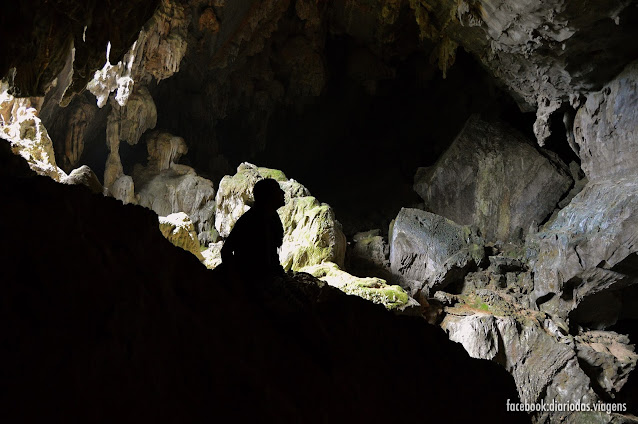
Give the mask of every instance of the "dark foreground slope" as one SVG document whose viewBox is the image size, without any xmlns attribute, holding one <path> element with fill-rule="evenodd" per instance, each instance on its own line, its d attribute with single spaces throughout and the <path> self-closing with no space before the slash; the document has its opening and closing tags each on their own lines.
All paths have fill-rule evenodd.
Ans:
<svg viewBox="0 0 638 424">
<path fill-rule="evenodd" d="M 393 316 L 383 308 L 298 275 L 259 290 L 223 278 L 220 273 L 204 269 L 193 256 L 170 245 L 157 230 L 157 219 L 152 212 L 93 194 L 81 187 L 65 186 L 32 174 L 20 159 L 10 154 L 4 141 L 0 142 L 0 185 L 0 259 L 0 422 L 245 422 L 404 422 L 516 422 L 527 418 L 506 412 L 506 399 L 517 399 L 513 379 L 494 363 L 469 358 L 461 346 L 448 340 L 440 330 L 417 318 Z"/>
</svg>

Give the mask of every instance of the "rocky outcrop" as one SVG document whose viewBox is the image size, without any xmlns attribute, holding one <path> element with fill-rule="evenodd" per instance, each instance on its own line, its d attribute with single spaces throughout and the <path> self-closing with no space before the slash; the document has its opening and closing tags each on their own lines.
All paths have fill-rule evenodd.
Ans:
<svg viewBox="0 0 638 424">
<path fill-rule="evenodd" d="M 103 188 L 99 180 L 95 174 L 86 164 L 80 167 L 73 170 L 68 176 L 64 177 L 60 180 L 61 183 L 73 185 L 83 185 L 89 188 L 93 193 L 98 194 L 103 194 Z"/>
<path fill-rule="evenodd" d="M 463 225 L 474 225 L 478 227 L 482 236 L 489 241 L 521 240 L 532 224 L 544 222 L 573 183 L 567 172 L 567 168 L 560 159 L 542 154 L 519 133 L 501 123 L 488 123 L 475 115 L 470 118 L 453 143 L 432 167 L 420 169 L 415 178 L 415 191 L 424 199 L 427 210 Z"/>
<path fill-rule="evenodd" d="M 344 262 L 346 241 L 340 225 L 329 205 L 320 202 L 309 194 L 307 189 L 293 179 L 287 179 L 284 173 L 273 169 L 257 167 L 248 163 L 242 163 L 234 176 L 226 176 L 221 180 L 216 197 L 215 227 L 222 237 L 227 237 L 235 223 L 244 212 L 248 210 L 253 201 L 252 188 L 256 182 L 264 178 L 272 178 L 278 181 L 285 194 L 286 205 L 278 210 L 284 229 L 284 240 L 280 252 L 280 261 L 285 270 L 298 270 L 304 267 L 319 264 L 323 262 L 334 262 L 342 267 Z"/>
<path fill-rule="evenodd" d="M 173 244 L 193 254 L 203 262 L 204 258 L 200 252 L 200 245 L 193 224 L 188 215 L 183 212 L 179 212 L 164 216 L 159 216 L 159 227 L 162 234 L 167 239 Z"/>
<path fill-rule="evenodd" d="M 537 110 L 537 120 L 533 129 L 541 146 L 550 134 L 549 117 L 563 104 L 571 103 L 575 107 L 579 106 L 581 94 L 599 88 L 635 58 L 636 48 L 623 40 L 636 38 L 636 6 L 632 1 L 623 0 L 590 2 L 585 9 L 577 2 L 564 2 L 559 0 L 507 1 L 459 1 L 439 0 L 427 3 L 416 0 L 409 0 L 423 37 L 438 43 L 438 65 L 444 70 L 454 62 L 456 47 L 461 46 L 478 58 L 499 80 L 503 81 L 525 111 Z M 591 54 L 592 44 L 597 45 L 596 54 Z"/>
<path fill-rule="evenodd" d="M 246 296 L 243 286 L 203 267 L 190 254 L 172 246 L 158 232 L 156 215 L 143 208 L 123 205 L 113 199 L 96 196 L 79 187 L 61 185 L 29 173 L 24 163 L 7 160 L 8 146 L 0 142 L 0 197 L 10 207 L 0 208 L 2 274 L 0 312 L 2 360 L 13 366 L 3 368 L 3 385 L 13 388 L 0 398 L 4 418 L 11 422 L 77 421 L 120 422 L 137 416 L 152 421 L 301 421 L 309 423 L 346 421 L 355 422 L 393 421 L 418 422 L 425 414 L 422 408 L 406 407 L 406 399 L 428 402 L 428 418 L 443 422 L 527 422 L 524 415 L 505 412 L 505 400 L 518 401 L 512 379 L 493 363 L 468 358 L 461 347 L 449 341 L 441 331 L 416 318 L 394 316 L 375 304 L 347 295 L 309 276 L 290 278 L 265 290 L 262 296 Z M 417 358 L 427 365 L 428 380 L 406 377 L 405 358 Z M 46 240 L 56 244 L 44 254 L 33 255 L 33 240 Z M 58 225 L 33 225 L 35 213 L 46 209 L 48 219 Z M 457 398 L 473 399 L 473 408 L 455 408 Z"/>
<path fill-rule="evenodd" d="M 430 295 L 452 283 L 462 281 L 465 275 L 479 264 L 484 258 L 483 242 L 470 227 L 459 225 L 441 216 L 420 210 L 403 208 L 399 213 L 390 232 L 390 263 L 392 271 L 411 295 L 415 295 L 421 289 Z"/>
<path fill-rule="evenodd" d="M 206 245 L 215 238 L 213 233 L 214 229 L 215 191 L 212 182 L 196 174 L 192 168 L 184 169 L 166 169 L 145 182 L 140 182 L 136 184 L 138 191 L 140 205 L 150 208 L 160 216 L 164 216 L 172 213 L 181 212 L 188 214 L 192 221 L 201 244 Z"/>
<path fill-rule="evenodd" d="M 6 140 L 11 144 L 11 148 L 14 153 L 19 154 L 27 161 L 32 169 L 39 174 L 48 176 L 57 181 L 66 176 L 65 172 L 57 166 L 52 142 L 45 127 L 38 116 L 37 108 L 41 99 L 17 98 L 8 93 L 8 84 L 3 81 L 0 85 L 0 116 L 2 120 L 0 124 L 0 137 Z"/>
<path fill-rule="evenodd" d="M 311 275 L 348 294 L 358 296 L 378 304 L 382 304 L 389 310 L 402 312 L 410 308 L 418 309 L 418 303 L 407 294 L 404 289 L 397 285 L 390 285 L 385 280 L 378 278 L 366 277 L 362 278 L 354 276 L 340 269 L 335 263 L 329 262 L 319 264 L 305 267 L 300 269 L 300 271 Z"/>
<path fill-rule="evenodd" d="M 638 277 L 632 265 L 638 251 L 638 218 L 635 213 L 638 203 L 637 169 L 629 158 L 636 149 L 637 124 L 635 111 L 638 98 L 630 87 L 635 86 L 638 79 L 638 68 L 634 64 L 602 90 L 589 96 L 587 101 L 579 110 L 574 125 L 576 138 L 583 160 L 583 169 L 590 180 L 584 189 L 544 228 L 528 240 L 535 277 L 535 296 L 543 309 L 564 317 L 571 311 L 582 306 L 591 311 L 609 303 L 610 297 L 620 299 L 622 290 L 638 281 Z M 613 324 L 621 312 L 621 301 L 617 300 L 616 307 L 607 310 L 598 323 L 590 321 L 588 325 L 598 328 Z M 580 303 L 589 298 L 589 305 Z M 597 302 L 593 296 L 600 297 Z"/>
</svg>

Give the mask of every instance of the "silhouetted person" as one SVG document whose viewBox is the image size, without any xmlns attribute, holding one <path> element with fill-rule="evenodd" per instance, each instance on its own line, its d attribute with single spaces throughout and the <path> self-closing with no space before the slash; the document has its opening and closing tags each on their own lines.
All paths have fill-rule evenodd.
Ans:
<svg viewBox="0 0 638 424">
<path fill-rule="evenodd" d="M 225 242 L 221 251 L 222 263 L 231 270 L 245 277 L 271 277 L 284 274 L 284 270 L 280 264 L 277 250 L 283 244 L 283 227 L 277 212 L 278 208 L 285 205 L 284 193 L 281 189 L 278 182 L 272 179 L 264 179 L 257 182 L 253 188 L 254 206 L 240 217 Z"/>
</svg>

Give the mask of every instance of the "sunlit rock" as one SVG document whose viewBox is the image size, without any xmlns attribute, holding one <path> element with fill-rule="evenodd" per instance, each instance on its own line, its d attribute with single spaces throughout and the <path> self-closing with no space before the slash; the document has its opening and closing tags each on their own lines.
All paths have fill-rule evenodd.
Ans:
<svg viewBox="0 0 638 424">
<path fill-rule="evenodd" d="M 114 99 L 122 108 L 127 104 L 136 84 L 148 84 L 153 77 L 158 82 L 172 75 L 179 70 L 179 66 L 186 51 L 187 44 L 186 39 L 187 21 L 184 7 L 180 4 L 166 0 L 162 0 L 154 15 L 140 32 L 137 39 L 121 61 L 114 65 L 110 64 L 110 42 L 107 48 L 105 65 L 101 70 L 97 71 L 87 87 L 96 97 L 98 106 L 103 107 L 112 92 L 116 92 Z"/>
<path fill-rule="evenodd" d="M 86 164 L 80 167 L 75 169 L 67 176 L 63 178 L 59 181 L 66 184 L 75 185 L 83 185 L 87 187 L 94 193 L 99 194 L 103 194 L 103 188 L 98 178 L 95 174 Z"/>
<path fill-rule="evenodd" d="M 204 259 L 200 251 L 200 246 L 192 222 L 186 213 L 180 212 L 163 217 L 160 215 L 159 220 L 160 230 L 163 236 L 167 238 L 171 243 L 193 254 L 199 259 L 203 261 Z"/>
<path fill-rule="evenodd" d="M 57 166 L 52 142 L 45 127 L 39 117 L 33 101 L 38 99 L 22 98 L 17 98 L 8 93 L 8 85 L 5 81 L 0 86 L 0 116 L 2 120 L 0 124 L 0 137 L 8 141 L 11 145 L 11 150 L 24 158 L 32 169 L 39 174 L 48 176 L 57 181 L 67 176 L 65 172 Z"/>
<path fill-rule="evenodd" d="M 284 173 L 278 170 L 257 167 L 248 163 L 242 163 L 234 176 L 225 176 L 221 181 L 216 197 L 216 207 L 215 226 L 221 237 L 227 237 L 240 216 L 249 209 L 253 201 L 252 188 L 257 181 L 266 178 L 272 178 L 278 181 L 285 194 L 286 205 L 278 210 L 284 229 L 284 240 L 279 255 L 282 266 L 287 270 L 295 270 L 329 261 L 343 266 L 346 242 L 340 223 L 336 219 L 331 207 L 311 196 L 307 189 L 293 179 L 287 179 Z"/>
<path fill-rule="evenodd" d="M 466 274 L 477 266 L 484 258 L 484 249 L 481 240 L 470 227 L 459 225 L 441 216 L 420 210 L 403 208 L 397 216 L 390 235 L 390 261 L 392 273 L 401 279 L 402 284 L 413 295 L 420 290 L 424 290 L 431 295 L 438 290 L 444 288 L 451 283 L 461 281 Z"/>
<path fill-rule="evenodd" d="M 518 132 L 501 123 L 487 123 L 475 115 L 470 118 L 453 143 L 432 167 L 420 169 L 415 178 L 415 190 L 425 201 L 426 209 L 463 225 L 476 225 L 484 237 L 490 241 L 500 240 L 505 241 L 521 239 L 533 223 L 544 222 L 573 183 L 567 172 L 567 167 L 556 157 L 546 156 L 542 154 Z"/>
<path fill-rule="evenodd" d="M 215 190 L 211 181 L 197 175 L 194 169 L 188 166 L 176 163 L 188 150 L 184 139 L 165 132 L 153 132 L 146 139 L 148 155 L 148 163 L 146 167 L 138 165 L 134 168 L 133 177 L 140 205 L 150 208 L 162 217 L 173 213 L 182 212 L 188 214 L 195 228 L 200 243 L 205 246 L 216 239 L 214 230 Z"/>
<path fill-rule="evenodd" d="M 332 286 L 336 287 L 348 294 L 355 295 L 379 304 L 384 305 L 387 309 L 402 311 L 409 307 L 418 307 L 418 303 L 413 299 L 398 285 L 389 285 L 385 280 L 378 278 L 362 278 L 354 276 L 342 270 L 334 262 L 326 262 L 302 268 L 298 271 L 309 273 Z"/>
</svg>

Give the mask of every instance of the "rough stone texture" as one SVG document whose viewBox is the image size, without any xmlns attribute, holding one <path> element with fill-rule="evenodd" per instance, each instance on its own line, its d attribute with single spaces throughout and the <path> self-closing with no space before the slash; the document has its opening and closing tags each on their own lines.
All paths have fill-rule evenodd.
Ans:
<svg viewBox="0 0 638 424">
<path fill-rule="evenodd" d="M 45 127 L 38 116 L 37 108 L 41 99 L 17 98 L 8 93 L 8 85 L 3 80 L 0 84 L 0 137 L 8 141 L 11 145 L 12 151 L 26 159 L 32 169 L 39 174 L 48 176 L 57 181 L 67 176 L 65 172 L 57 166 L 52 142 Z"/>
<path fill-rule="evenodd" d="M 87 128 L 90 124 L 91 120 L 95 117 L 95 105 L 85 101 L 79 101 L 68 117 L 66 124 L 67 129 L 63 144 L 58 142 L 55 146 L 56 150 L 60 150 L 63 152 L 58 152 L 58 157 L 62 156 L 62 168 L 69 171 L 78 166 L 80 160 L 85 146 L 87 136 L 86 134 Z"/>
<path fill-rule="evenodd" d="M 109 117 L 109 122 L 112 126 L 117 121 L 117 131 L 120 140 L 125 141 L 130 145 L 136 145 L 141 137 L 147 130 L 155 128 L 157 121 L 157 114 L 156 107 L 151 96 L 146 87 L 140 87 L 130 96 L 125 106 L 121 106 L 116 102 L 112 102 L 112 109 L 111 114 L 113 118 Z"/>
<path fill-rule="evenodd" d="M 419 290 L 426 290 L 430 295 L 449 284 L 460 280 L 484 258 L 484 251 L 481 240 L 469 227 L 459 225 L 441 216 L 420 210 L 403 208 L 397 216 L 390 235 L 390 262 L 392 272 L 401 279 L 402 284 L 412 296 Z"/>
<path fill-rule="evenodd" d="M 95 72 L 104 62 L 104 50 L 110 41 L 113 57 L 120 58 L 136 39 L 142 25 L 151 17 L 159 2 L 142 0 L 95 3 L 89 7 L 72 0 L 61 0 L 53 3 L 44 1 L 29 1 L 17 3 L 2 17 L 0 43 L 0 77 L 12 76 L 13 93 L 22 96 L 43 96 L 51 84 L 64 68 L 72 48 L 76 49 L 72 66 L 72 86 L 67 90 L 65 85 L 66 96 L 82 91 Z M 15 73 L 10 72 L 11 68 L 16 68 Z"/>
<path fill-rule="evenodd" d="M 418 307 L 418 303 L 413 299 L 398 285 L 389 285 L 385 280 L 378 278 L 362 278 L 356 277 L 342 270 L 334 262 L 325 262 L 320 264 L 304 267 L 298 271 L 308 273 L 332 286 L 338 288 L 348 294 L 355 295 L 371 301 L 375 303 L 384 305 L 388 310 L 404 311 L 408 308 Z"/>
<path fill-rule="evenodd" d="M 73 185 L 77 185 L 81 184 L 87 187 L 94 193 L 99 194 L 103 194 L 103 188 L 99 180 L 95 174 L 86 164 L 80 167 L 73 170 L 68 176 L 64 177 L 60 180 L 61 183 Z"/>
<path fill-rule="evenodd" d="M 192 222 L 187 214 L 183 212 L 179 212 L 164 216 L 159 216 L 159 227 L 162 234 L 167 239 L 173 244 L 193 254 L 203 262 L 204 258 L 200 252 L 200 245 Z"/>
<path fill-rule="evenodd" d="M 160 5 L 151 18 L 140 32 L 138 37 L 120 62 L 113 66 L 110 62 L 110 43 L 107 49 L 105 66 L 97 72 L 86 87 L 97 97 L 97 104 L 100 108 L 104 106 L 111 93 L 116 91 L 114 98 L 120 107 L 125 107 L 137 84 L 147 85 L 153 77 L 158 82 L 170 76 L 179 71 L 179 65 L 186 51 L 186 28 L 188 24 L 185 14 L 184 6 L 169 0 L 161 0 Z"/>
<path fill-rule="evenodd" d="M 158 173 L 164 170 L 174 168 L 180 157 L 188 152 L 188 148 L 183 138 L 163 131 L 157 131 L 148 135 L 146 140 L 148 155 L 148 163 L 147 168 L 148 172 Z"/>
<path fill-rule="evenodd" d="M 493 360 L 504 366 L 514 377 L 522 402 L 529 403 L 546 402 L 591 404 L 600 400 L 589 384 L 589 378 L 578 365 L 573 337 L 569 336 L 544 314 L 525 309 L 508 299 L 487 290 L 477 291 L 480 296 L 464 298 L 466 303 L 446 308 L 447 313 L 441 324 L 442 328 L 447 331 L 450 339 L 461 343 L 471 357 Z M 576 423 L 581 422 L 591 415 L 568 411 L 566 412 L 540 413 L 534 414 L 537 422 L 563 422 Z M 601 414 L 593 422 L 606 422 L 605 417 Z"/>
<path fill-rule="evenodd" d="M 358 233 L 353 236 L 353 244 L 349 247 L 346 258 L 347 268 L 356 275 L 363 276 L 372 276 L 376 275 L 385 279 L 391 278 L 389 255 L 389 245 L 385 239 L 380 235 L 381 231 L 377 229 L 364 232 Z"/>
<path fill-rule="evenodd" d="M 206 249 L 201 252 L 204 259 L 202 263 L 209 269 L 214 269 L 222 263 L 221 254 L 221 250 L 223 246 L 223 240 L 215 243 L 210 243 Z"/>
<path fill-rule="evenodd" d="M 249 163 L 243 163 L 238 166 L 235 176 L 225 176 L 220 182 L 216 197 L 216 210 L 215 227 L 222 237 L 228 237 L 232 228 L 241 215 L 246 212 L 254 201 L 252 194 L 252 188 L 257 181 L 266 178 L 272 178 L 279 182 L 281 186 L 287 179 L 283 172 L 267 168 L 261 168 Z M 295 191 L 290 191 L 294 186 L 283 187 L 285 194 L 285 199 L 287 204 L 293 196 L 308 196 L 309 192 L 302 185 L 297 183 L 295 186 Z"/>
<path fill-rule="evenodd" d="M 638 250 L 638 218 L 635 211 L 638 206 L 638 191 L 637 172 L 634 162 L 628 159 L 636 150 L 636 114 L 637 98 L 635 92 L 627 87 L 635 86 L 638 75 L 635 63 L 600 92 L 591 94 L 585 104 L 578 112 L 574 128 L 581 128 L 577 134 L 583 160 L 583 168 L 589 178 L 588 184 L 566 207 L 559 212 L 554 220 L 528 240 L 535 278 L 535 296 L 544 309 L 563 317 L 588 297 L 610 291 L 617 291 L 636 283 L 638 275 L 631 265 Z M 615 317 L 607 315 L 596 327 L 600 328 L 615 323 Z M 616 317 L 621 313 L 616 309 Z"/>
<path fill-rule="evenodd" d="M 424 199 L 427 209 L 463 225 L 476 225 L 488 241 L 521 239 L 532 224 L 544 221 L 573 183 L 560 159 L 555 158 L 551 160 L 542 154 L 519 133 L 501 123 L 487 123 L 475 115 L 470 118 L 453 143 L 433 167 L 420 169 L 415 178 L 415 190 Z"/>
<path fill-rule="evenodd" d="M 630 345 L 629 337 L 609 331 L 589 331 L 578 334 L 575 338 L 577 353 L 581 366 L 588 374 L 593 384 L 605 391 L 612 399 L 619 392 L 627 381 L 630 373 L 635 369 L 638 357 L 634 350 L 634 345 Z"/>
<path fill-rule="evenodd" d="M 257 181 L 264 178 L 272 178 L 278 181 L 285 194 L 286 205 L 278 210 L 284 229 L 284 241 L 279 254 L 282 266 L 287 270 L 298 270 L 304 267 L 331 261 L 343 266 L 345 254 L 346 241 L 340 225 L 329 205 L 320 202 L 309 194 L 307 189 L 293 179 L 287 179 L 283 172 L 273 169 L 257 167 L 248 163 L 242 163 L 234 176 L 226 176 L 221 180 L 216 199 L 215 227 L 222 237 L 227 237 L 235 223 L 244 212 L 248 210 L 253 201 L 252 188 Z"/>
<path fill-rule="evenodd" d="M 8 145 L 0 143 L 0 198 L 12 207 L 0 208 L 3 241 L 0 245 L 2 268 L 0 315 L 2 359 L 12 367 L 3 367 L 3 384 L 12 388 L 0 397 L 0 409 L 7 422 L 122 422 L 138 416 L 153 422 L 212 422 L 300 421 L 311 424 L 325 422 L 417 422 L 423 418 L 423 408 L 406 408 L 406 400 L 429 400 L 428 417 L 441 422 L 529 422 L 524 415 L 507 413 L 503 407 L 506 399 L 518 400 L 512 379 L 494 363 L 469 358 L 460 346 L 449 341 L 441 331 L 420 319 L 394 316 L 380 306 L 343 293 L 309 276 L 288 278 L 261 296 L 246 296 L 240 281 L 228 281 L 218 272 L 206 270 L 192 255 L 173 246 L 158 232 L 156 216 L 152 212 L 89 193 L 82 188 L 58 184 L 46 178 L 33 177 L 26 166 L 7 159 Z M 409 377 L 404 358 L 417 358 L 428 366 L 428 383 Z M 53 240 L 56 246 L 41 255 L 33 255 L 33 240 Z M 44 211 L 54 225 L 32 226 L 37 211 Z M 472 408 L 453 407 L 459 397 L 477 402 Z"/>
<path fill-rule="evenodd" d="M 285 270 L 299 270 L 305 267 L 327 262 L 334 262 L 343 268 L 346 248 L 346 239 L 331 207 L 311 196 L 290 198 L 286 205 L 278 210 L 284 229 L 284 241 L 279 254 L 280 261 Z"/>
<path fill-rule="evenodd" d="M 573 129 L 575 140 L 579 148 L 578 153 L 582 162 L 582 169 L 590 180 L 614 179 L 636 174 L 636 157 L 638 157 L 638 62 L 634 62 L 599 92 L 590 93 L 584 105 L 578 109 L 574 120 Z"/>
<path fill-rule="evenodd" d="M 279 253 L 280 261 L 285 270 L 295 270 L 325 262 L 334 262 L 343 268 L 346 245 L 346 240 L 340 225 L 329 205 L 320 202 L 310 194 L 306 188 L 292 179 L 287 179 L 284 173 L 278 170 L 257 167 L 248 163 L 242 163 L 234 176 L 226 176 L 221 180 L 216 197 L 215 227 L 222 237 L 227 237 L 240 216 L 249 209 L 253 202 L 252 188 L 256 182 L 264 178 L 272 178 L 278 181 L 285 194 L 286 205 L 278 210 L 284 229 L 284 241 Z"/>
<path fill-rule="evenodd" d="M 549 134 L 548 117 L 563 103 L 569 102 L 578 107 L 580 93 L 598 89 L 636 56 L 636 44 L 624 41 L 636 38 L 637 5 L 631 0 L 598 1 L 588 2 L 586 8 L 579 2 L 567 2 L 560 0 L 504 1 L 464 1 L 438 0 L 431 2 L 410 0 L 422 37 L 437 42 L 439 67 L 445 71 L 454 61 L 456 47 L 460 45 L 476 57 L 499 79 L 504 82 L 523 108 L 529 111 L 537 109 L 537 121 L 534 127 L 538 142 L 542 145 Z M 596 46 L 592 55 L 592 46 Z"/>
<path fill-rule="evenodd" d="M 162 217 L 173 213 L 182 212 L 188 214 L 195 228 L 200 243 L 205 246 L 215 238 L 210 230 L 214 231 L 215 191 L 212 182 L 197 175 L 193 169 L 182 165 L 182 166 L 164 170 L 148 179 L 141 180 L 134 174 L 140 205 L 150 208 Z"/>
</svg>

